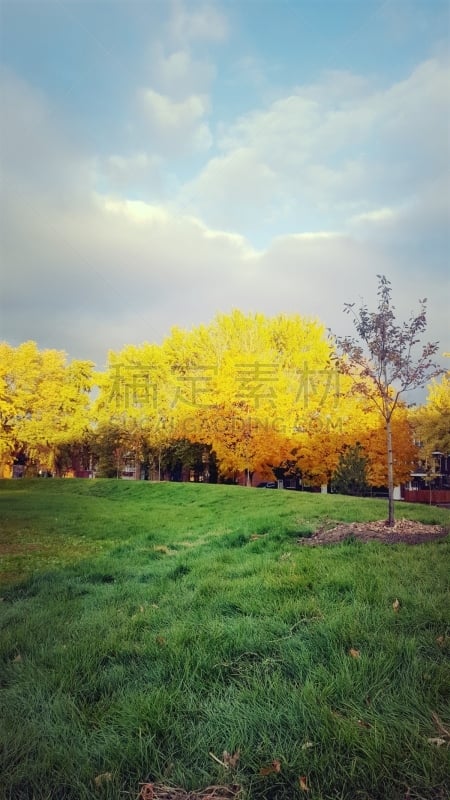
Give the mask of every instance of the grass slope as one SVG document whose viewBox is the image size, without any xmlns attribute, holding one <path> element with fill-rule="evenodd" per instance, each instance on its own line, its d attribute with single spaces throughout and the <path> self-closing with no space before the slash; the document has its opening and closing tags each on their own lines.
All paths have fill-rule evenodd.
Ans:
<svg viewBox="0 0 450 800">
<path fill-rule="evenodd" d="M 399 800 L 406 797 L 438 800 L 448 796 L 449 748 L 427 740 L 443 738 L 437 718 L 449 727 L 448 540 L 413 547 L 351 542 L 328 548 L 299 548 L 297 536 L 309 534 L 325 521 L 348 521 L 383 518 L 387 507 L 382 501 L 217 486 L 54 480 L 0 483 L 1 659 L 0 713 L 3 797 L 18 800 L 84 800 L 88 798 L 137 798 L 140 782 L 158 780 L 192 789 L 219 782 L 240 782 L 247 798 L 279 800 L 307 797 L 313 800 Z M 449 511 L 401 504 L 401 516 L 448 525 Z M 209 754 L 241 750 L 237 769 L 226 772 Z M 280 760 L 280 772 L 261 773 L 273 760 Z M 300 789 L 299 776 L 306 777 L 309 792 Z M 401 602 L 398 613 L 391 606 L 396 597 Z M 107 775 L 96 787 L 96 776 Z"/>
</svg>

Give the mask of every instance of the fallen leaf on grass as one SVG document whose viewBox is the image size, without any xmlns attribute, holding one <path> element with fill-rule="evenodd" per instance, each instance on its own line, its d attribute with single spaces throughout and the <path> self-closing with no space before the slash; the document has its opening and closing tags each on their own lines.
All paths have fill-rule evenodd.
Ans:
<svg viewBox="0 0 450 800">
<path fill-rule="evenodd" d="M 97 788 L 99 788 L 105 785 L 111 781 L 113 776 L 111 772 L 106 772 L 98 775 L 94 778 L 94 783 Z"/>
<path fill-rule="evenodd" d="M 299 786 L 302 791 L 306 792 L 310 791 L 307 783 L 307 777 L 305 776 L 300 776 L 299 779 Z"/>
<path fill-rule="evenodd" d="M 372 728 L 371 724 L 363 720 L 359 719 L 357 720 L 357 724 L 361 727 L 368 729 Z"/>
<path fill-rule="evenodd" d="M 301 747 L 302 750 L 310 749 L 310 748 L 314 747 L 314 743 L 310 741 L 307 741 L 303 743 Z"/>
<path fill-rule="evenodd" d="M 161 647 L 167 646 L 166 645 L 167 643 L 165 638 L 162 636 L 157 636 L 155 640 L 157 644 Z"/>
<path fill-rule="evenodd" d="M 146 784 L 142 784 L 138 800 L 154 800 L 153 784 L 149 783 L 144 783 Z"/>
<path fill-rule="evenodd" d="M 432 714 L 431 715 L 436 727 L 440 734 L 447 738 L 450 738 L 450 732 L 443 724 L 436 712 L 432 712 Z"/>
<path fill-rule="evenodd" d="M 240 750 L 238 749 L 232 754 L 228 753 L 228 751 L 224 751 L 222 756 L 224 764 L 232 769 L 235 769 L 240 758 Z"/>
<path fill-rule="evenodd" d="M 268 775 L 281 772 L 281 763 L 278 759 L 274 759 L 269 766 L 260 768 L 260 776 L 268 776 Z"/>
<path fill-rule="evenodd" d="M 228 765 L 222 760 L 217 757 L 214 753 L 210 751 L 209 754 L 210 757 L 224 768 L 228 768 Z"/>
<path fill-rule="evenodd" d="M 437 644 L 442 647 L 445 643 L 446 639 L 447 638 L 444 635 L 438 636 L 436 639 Z"/>
<path fill-rule="evenodd" d="M 138 800 L 236 800 L 241 793 L 241 787 L 237 785 L 225 786 L 214 785 L 195 791 L 188 791 L 178 787 L 169 786 L 161 784 L 141 784 L 142 788 Z"/>
<path fill-rule="evenodd" d="M 22 656 L 19 654 L 18 654 L 13 658 L 13 662 L 16 663 L 18 663 L 22 661 Z"/>
<path fill-rule="evenodd" d="M 439 747 L 445 744 L 446 744 L 446 740 L 442 738 L 436 737 L 431 737 L 433 738 L 428 738 L 427 741 L 430 745 L 431 744 L 435 745 Z"/>
<path fill-rule="evenodd" d="M 261 536 L 257 534 L 254 534 L 250 536 L 250 541 L 255 541 L 261 538 Z"/>
<path fill-rule="evenodd" d="M 400 608 L 400 603 L 398 599 L 395 599 L 393 603 L 392 602 L 392 607 L 394 611 L 394 612 L 398 612 Z"/>
<path fill-rule="evenodd" d="M 360 657 L 360 651 L 354 648 L 350 648 L 349 653 L 349 654 L 351 657 L 356 659 Z"/>
</svg>

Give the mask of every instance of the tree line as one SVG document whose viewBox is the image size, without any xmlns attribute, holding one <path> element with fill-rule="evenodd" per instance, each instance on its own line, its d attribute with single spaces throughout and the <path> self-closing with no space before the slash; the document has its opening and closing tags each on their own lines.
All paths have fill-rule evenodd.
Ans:
<svg viewBox="0 0 450 800">
<path fill-rule="evenodd" d="M 377 378 L 364 365 L 362 350 L 352 349 L 348 341 L 330 337 L 322 322 L 296 315 L 245 314 L 238 310 L 218 316 L 209 324 L 186 330 L 175 327 L 161 344 L 144 343 L 109 352 L 107 368 L 99 372 L 90 361 L 68 360 L 62 351 L 40 350 L 35 342 L 26 342 L 16 347 L 0 342 L 0 476 L 9 477 L 14 464 L 23 463 L 29 476 L 43 470 L 62 476 L 74 462 L 95 465 L 97 476 L 119 475 L 126 459 L 146 466 L 148 476 L 175 474 L 178 464 L 208 466 L 209 480 L 232 480 L 242 472 L 250 484 L 254 475 L 271 480 L 282 475 L 299 475 L 312 486 L 327 484 L 334 478 L 338 486 L 345 486 L 345 476 L 358 469 L 365 486 L 387 486 L 389 477 L 386 455 L 386 418 L 373 401 Z M 430 382 L 427 403 L 412 411 L 388 386 L 383 408 L 390 410 L 395 398 L 395 414 L 389 416 L 392 453 L 392 479 L 396 484 L 407 481 L 418 455 L 416 441 L 424 442 L 421 458 L 435 450 L 450 452 L 449 432 L 450 386 L 448 373 L 439 381 Z"/>
</svg>

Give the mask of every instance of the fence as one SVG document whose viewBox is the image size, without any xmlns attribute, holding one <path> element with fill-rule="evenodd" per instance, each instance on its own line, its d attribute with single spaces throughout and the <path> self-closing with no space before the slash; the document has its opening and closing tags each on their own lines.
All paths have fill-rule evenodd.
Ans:
<svg viewBox="0 0 450 800">
<path fill-rule="evenodd" d="M 412 502 L 427 503 L 437 505 L 445 505 L 450 504 L 450 490 L 446 489 L 405 489 L 403 499 L 408 502 Z"/>
</svg>

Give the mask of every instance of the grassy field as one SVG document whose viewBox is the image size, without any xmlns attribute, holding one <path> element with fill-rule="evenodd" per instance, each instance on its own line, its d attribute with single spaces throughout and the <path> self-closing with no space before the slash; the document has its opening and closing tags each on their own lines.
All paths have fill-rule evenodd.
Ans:
<svg viewBox="0 0 450 800">
<path fill-rule="evenodd" d="M 140 783 L 154 781 L 196 789 L 215 783 L 238 783 L 245 799 L 376 800 L 443 800 L 449 796 L 449 747 L 445 729 L 449 729 L 450 644 L 448 578 L 450 541 L 432 542 L 414 547 L 352 541 L 327 548 L 301 548 L 296 541 L 326 522 L 383 519 L 387 509 L 383 501 L 217 486 L 99 481 L 38 481 L 0 482 L 1 628 L 0 732 L 2 745 L 2 797 L 17 800 L 83 800 L 87 798 L 138 798 Z M 450 512 L 429 507 L 401 505 L 400 515 L 425 522 L 450 524 Z M 224 768 L 213 757 L 240 749 L 240 758 L 233 770 Z"/>
</svg>

